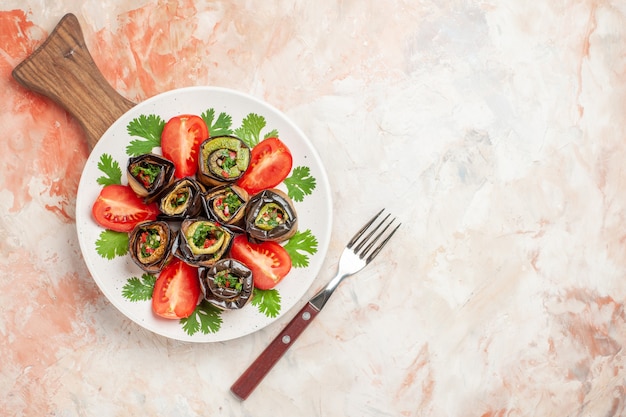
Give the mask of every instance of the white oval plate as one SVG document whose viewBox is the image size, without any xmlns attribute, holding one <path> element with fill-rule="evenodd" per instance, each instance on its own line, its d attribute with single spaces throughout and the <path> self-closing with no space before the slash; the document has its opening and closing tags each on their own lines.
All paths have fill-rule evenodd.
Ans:
<svg viewBox="0 0 626 417">
<path fill-rule="evenodd" d="M 79 185 L 76 206 L 76 225 L 82 254 L 92 276 L 101 290 L 111 303 L 130 319 L 146 329 L 163 336 L 182 341 L 201 342 L 214 342 L 228 340 L 246 335 L 263 328 L 273 322 L 291 309 L 304 295 L 319 272 L 329 244 L 332 219 L 332 208 L 330 186 L 324 167 L 315 149 L 300 129 L 277 109 L 251 96 L 228 89 L 209 87 L 189 87 L 162 93 L 138 104 L 118 119 L 105 133 L 93 149 L 85 165 Z M 274 317 L 265 314 L 256 306 L 249 304 L 239 311 L 224 311 L 219 314 L 222 323 L 216 331 L 203 332 L 199 330 L 195 332 L 186 331 L 180 321 L 160 318 L 152 313 L 150 300 L 130 301 L 121 294 L 129 279 L 142 277 L 143 271 L 136 266 L 128 254 L 107 259 L 100 255 L 96 249 L 96 243 L 104 229 L 93 220 L 91 213 L 92 205 L 103 187 L 96 180 L 104 174 L 98 166 L 103 154 L 108 154 L 119 164 L 122 171 L 122 183 L 127 184 L 125 171 L 128 158 L 126 147 L 134 138 L 127 131 L 127 124 L 141 115 L 159 115 L 164 121 L 181 114 L 201 114 L 212 107 L 216 118 L 222 112 L 232 116 L 232 130 L 240 127 L 245 117 L 252 113 L 264 117 L 266 124 L 259 136 L 276 129 L 280 138 L 289 148 L 293 157 L 293 167 L 308 167 L 317 184 L 313 192 L 294 204 L 299 217 L 298 230 L 303 231 L 309 230 L 317 241 L 317 251 L 309 257 L 308 266 L 295 268 L 277 285 L 276 290 L 280 297 L 280 312 Z M 277 188 L 287 191 L 285 184 L 281 183 Z"/>
</svg>

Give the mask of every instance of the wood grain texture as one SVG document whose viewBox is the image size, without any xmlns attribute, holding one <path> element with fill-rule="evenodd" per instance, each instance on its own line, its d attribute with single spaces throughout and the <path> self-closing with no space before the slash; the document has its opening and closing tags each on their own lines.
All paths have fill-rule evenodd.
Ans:
<svg viewBox="0 0 626 417">
<path fill-rule="evenodd" d="M 244 400 L 249 396 L 268 373 L 300 335 L 309 325 L 319 312 L 310 302 L 307 302 L 298 313 L 276 337 L 238 379 L 231 387 L 231 392 L 239 399 Z"/>
<path fill-rule="evenodd" d="M 92 148 L 111 125 L 115 121 L 135 104 L 118 94 L 103 76 L 93 60 L 85 44 L 81 27 L 75 15 L 66 13 L 43 44 L 13 70 L 12 76 L 23 86 L 48 97 L 63 107 L 77 119 L 84 129 L 89 146 Z"/>
</svg>

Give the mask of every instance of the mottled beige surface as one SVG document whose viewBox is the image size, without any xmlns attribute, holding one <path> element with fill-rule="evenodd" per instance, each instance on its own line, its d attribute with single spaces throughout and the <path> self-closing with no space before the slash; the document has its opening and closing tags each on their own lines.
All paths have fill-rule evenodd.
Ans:
<svg viewBox="0 0 626 417">
<path fill-rule="evenodd" d="M 626 234 L 623 229 L 626 206 L 626 4 L 618 1 L 362 1 L 149 1 L 4 0 L 0 6 L 0 125 L 0 247 L 2 251 L 0 287 L 0 408 L 9 416 L 481 416 L 626 416 L 626 313 Z M 333 234 L 325 266 L 307 296 L 331 277 L 340 250 L 361 219 L 385 204 L 405 223 L 386 254 L 344 286 L 250 398 L 241 404 L 227 388 L 285 324 L 290 315 L 251 336 L 215 344 L 185 344 L 151 334 L 124 317 L 102 295 L 83 264 L 75 229 L 75 192 L 88 151 L 78 123 L 51 102 L 19 87 L 9 76 L 12 69 L 38 46 L 66 12 L 76 13 L 82 25 L 88 47 L 107 80 L 124 96 L 136 102 L 178 86 L 209 85 L 234 88 L 264 99 L 293 118 L 317 148 L 329 174 L 334 201 Z"/>
</svg>

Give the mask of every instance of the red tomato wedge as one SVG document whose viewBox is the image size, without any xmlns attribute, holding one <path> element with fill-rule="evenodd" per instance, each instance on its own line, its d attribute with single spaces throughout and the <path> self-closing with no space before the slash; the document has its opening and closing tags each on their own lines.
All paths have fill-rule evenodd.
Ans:
<svg viewBox="0 0 626 417">
<path fill-rule="evenodd" d="M 265 189 L 274 187 L 279 184 L 289 175 L 293 163 L 293 159 L 290 151 L 284 143 L 277 138 L 266 138 L 251 149 L 250 163 L 248 168 L 242 177 L 238 180 L 237 185 L 243 187 L 251 196 Z"/>
<path fill-rule="evenodd" d="M 174 258 L 161 272 L 155 283 L 152 296 L 152 308 L 154 313 L 161 317 L 169 319 L 177 319 L 189 317 L 194 311 L 198 303 L 201 292 L 197 268 L 189 265 L 177 258 Z"/>
<path fill-rule="evenodd" d="M 175 177 L 180 178 L 194 175 L 197 170 L 197 162 L 200 144 L 209 137 L 207 125 L 201 117 L 194 115 L 180 115 L 172 118 L 165 124 L 161 136 L 161 145 L 163 156 L 173 162 L 175 166 Z"/>
<path fill-rule="evenodd" d="M 264 290 L 270 289 L 276 286 L 290 271 L 292 264 L 290 256 L 287 252 L 280 244 L 273 242 L 265 242 L 257 244 L 248 241 L 245 235 L 238 235 L 233 240 L 230 252 L 231 257 L 245 264 L 253 273 L 254 286 L 259 289 Z"/>
<path fill-rule="evenodd" d="M 157 203 L 147 204 L 139 197 L 135 193 L 129 186 L 112 184 L 104 187 L 97 198 L 92 207 L 92 215 L 96 222 L 101 226 L 107 229 L 120 232 L 130 232 L 139 223 L 143 221 L 155 220 L 159 212 Z"/>
</svg>

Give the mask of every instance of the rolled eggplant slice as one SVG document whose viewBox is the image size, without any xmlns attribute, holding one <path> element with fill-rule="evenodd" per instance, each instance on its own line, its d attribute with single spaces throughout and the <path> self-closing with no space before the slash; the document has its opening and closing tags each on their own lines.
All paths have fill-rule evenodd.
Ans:
<svg viewBox="0 0 626 417">
<path fill-rule="evenodd" d="M 172 257 L 172 248 L 174 241 L 173 233 L 168 223 L 163 221 L 151 221 L 138 224 L 129 235 L 129 253 L 134 262 L 142 269 L 147 272 L 154 273 L 158 273 Z"/>
<path fill-rule="evenodd" d="M 246 231 L 250 239 L 254 241 L 267 241 L 282 242 L 289 239 L 296 233 L 298 220 L 296 212 L 291 199 L 283 192 L 277 189 L 267 189 L 253 196 L 248 203 L 246 211 L 245 222 Z"/>
<path fill-rule="evenodd" d="M 204 297 L 207 301 L 218 308 L 225 310 L 230 309 L 239 309 L 243 307 L 252 299 L 253 291 L 253 276 L 251 270 L 244 264 L 236 260 L 229 258 L 218 260 L 211 268 L 203 268 L 200 273 L 200 282 Z"/>
<path fill-rule="evenodd" d="M 194 217 L 199 215 L 203 209 L 202 202 L 202 194 L 204 190 L 198 182 L 191 178 L 183 178 L 171 184 L 161 195 L 159 202 L 159 207 L 161 214 L 158 218 L 169 220 L 181 220 L 185 218 Z"/>
<path fill-rule="evenodd" d="M 150 202 L 155 200 L 160 192 L 164 190 L 172 181 L 175 169 L 173 162 L 158 155 L 152 153 L 129 158 L 127 166 L 127 177 L 129 186 L 134 190 L 136 194 Z"/>
<path fill-rule="evenodd" d="M 227 229 L 216 222 L 201 218 L 187 219 L 181 223 L 178 239 L 178 247 L 176 251 L 176 256 L 191 265 L 202 267 L 208 267 L 213 265 L 225 255 L 229 249 L 233 236 L 232 232 Z"/>
<path fill-rule="evenodd" d="M 198 160 L 198 171 L 197 176 L 199 181 L 208 186 L 217 186 L 227 184 L 235 181 L 241 177 L 248 167 L 250 160 L 250 147 L 240 139 L 234 136 L 226 135 L 206 139 L 200 146 L 200 150 Z"/>
<path fill-rule="evenodd" d="M 204 207 L 208 217 L 214 219 L 223 224 L 228 225 L 235 225 L 241 222 L 244 216 L 246 207 L 249 197 L 248 193 L 243 189 L 235 185 L 227 185 L 215 188 L 206 193 L 203 197 Z"/>
</svg>

